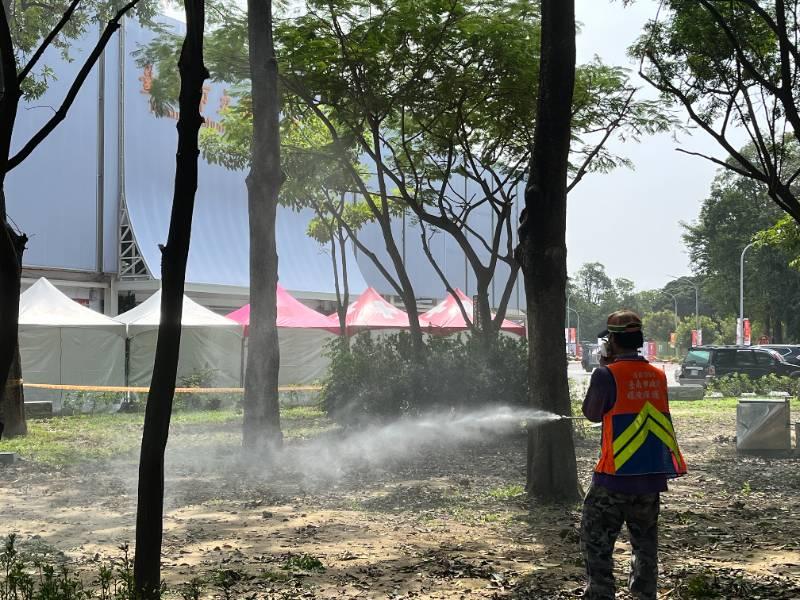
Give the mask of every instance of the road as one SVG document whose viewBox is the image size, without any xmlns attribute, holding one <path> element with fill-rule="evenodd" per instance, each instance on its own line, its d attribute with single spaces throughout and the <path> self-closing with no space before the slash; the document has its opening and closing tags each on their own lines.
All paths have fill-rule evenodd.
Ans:
<svg viewBox="0 0 800 600">
<path fill-rule="evenodd" d="M 574 380 L 580 384 L 587 384 L 591 373 L 586 373 L 579 362 L 570 362 L 568 366 L 568 377 Z M 653 364 L 665 371 L 669 385 L 678 385 L 673 374 L 679 369 L 679 365 L 672 363 L 653 362 Z"/>
</svg>

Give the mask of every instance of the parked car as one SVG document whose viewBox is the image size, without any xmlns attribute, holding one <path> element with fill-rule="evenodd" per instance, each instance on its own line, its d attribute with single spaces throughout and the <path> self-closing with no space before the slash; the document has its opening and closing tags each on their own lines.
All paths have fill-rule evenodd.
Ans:
<svg viewBox="0 0 800 600">
<path fill-rule="evenodd" d="M 586 372 L 591 372 L 596 368 L 600 366 L 599 359 L 599 347 L 597 343 L 583 342 L 581 343 L 582 349 L 581 365 Z"/>
<path fill-rule="evenodd" d="M 690 349 L 675 377 L 681 385 L 706 385 L 710 379 L 734 373 L 740 373 L 755 379 L 770 374 L 781 376 L 800 377 L 800 367 L 785 361 L 781 355 L 773 350 L 760 347 L 734 346 L 708 346 L 697 346 Z"/>
<path fill-rule="evenodd" d="M 795 365 L 800 366 L 800 345 L 784 344 L 767 344 L 755 346 L 755 347 L 773 350 L 782 356 L 783 359 L 787 362 Z"/>
</svg>

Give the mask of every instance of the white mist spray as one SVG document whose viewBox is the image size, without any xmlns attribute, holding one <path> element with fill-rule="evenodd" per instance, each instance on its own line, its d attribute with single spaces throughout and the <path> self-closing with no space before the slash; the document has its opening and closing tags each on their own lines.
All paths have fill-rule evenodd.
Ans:
<svg viewBox="0 0 800 600">
<path fill-rule="evenodd" d="M 505 407 L 494 407 L 466 413 L 432 413 L 415 418 L 403 418 L 386 425 L 369 427 L 350 433 L 340 432 L 304 443 L 285 447 L 276 463 L 284 468 L 310 478 L 328 478 L 341 476 L 354 469 L 375 468 L 411 458 L 426 450 L 453 447 L 461 444 L 479 442 L 501 435 L 522 431 L 524 427 L 543 422 L 557 420 L 562 417 L 549 412 Z"/>
</svg>

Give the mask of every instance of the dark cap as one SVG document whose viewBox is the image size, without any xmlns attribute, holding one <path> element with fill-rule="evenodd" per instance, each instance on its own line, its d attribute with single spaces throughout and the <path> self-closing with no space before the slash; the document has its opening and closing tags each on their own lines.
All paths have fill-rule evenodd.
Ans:
<svg viewBox="0 0 800 600">
<path fill-rule="evenodd" d="M 598 337 L 605 337 L 611 333 L 627 333 L 640 332 L 642 329 L 642 322 L 640 317 L 634 312 L 630 310 L 619 310 L 608 316 L 607 323 L 607 329 L 600 333 Z"/>
</svg>

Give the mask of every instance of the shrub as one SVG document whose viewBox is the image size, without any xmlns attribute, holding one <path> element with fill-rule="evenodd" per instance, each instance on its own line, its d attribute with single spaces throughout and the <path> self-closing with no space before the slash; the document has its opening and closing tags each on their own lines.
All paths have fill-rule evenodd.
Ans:
<svg viewBox="0 0 800 600">
<path fill-rule="evenodd" d="M 124 556 L 112 567 L 104 564 L 100 566 L 97 577 L 91 582 L 84 582 L 77 574 L 70 573 L 65 565 L 54 565 L 48 557 L 37 557 L 31 560 L 21 554 L 17 548 L 15 534 L 11 534 L 7 538 L 0 554 L 0 600 L 79 600 L 95 598 L 102 600 L 135 600 L 136 596 L 133 583 L 133 573 L 127 545 L 119 546 Z"/>
<path fill-rule="evenodd" d="M 173 412 L 217 410 L 223 408 L 238 408 L 241 404 L 241 394 L 207 393 L 180 393 L 175 395 L 173 406 Z M 187 375 L 180 378 L 176 387 L 193 388 L 210 388 L 215 386 L 218 370 L 210 368 L 196 370 Z"/>
<path fill-rule="evenodd" d="M 62 414 L 90 414 L 114 412 L 123 401 L 125 395 L 118 392 L 93 392 L 79 391 L 66 394 L 62 403 Z"/>
<path fill-rule="evenodd" d="M 800 396 L 800 378 L 796 378 L 771 374 L 758 378 L 752 379 L 747 375 L 739 373 L 734 373 L 709 381 L 708 392 L 718 392 L 727 397 L 739 397 L 745 393 L 755 393 L 764 396 L 770 392 L 785 392 L 794 397 Z"/>
<path fill-rule="evenodd" d="M 461 410 L 493 403 L 500 405 L 524 405 L 527 397 L 527 345 L 525 340 L 501 336 L 487 348 L 477 337 L 430 337 L 421 356 L 416 356 L 410 337 L 406 332 L 376 339 L 364 333 L 349 340 L 335 339 L 328 348 L 332 365 L 323 384 L 322 400 L 330 417 L 339 423 L 353 425 L 393 419 L 403 415 L 413 415 L 436 410 Z"/>
</svg>

